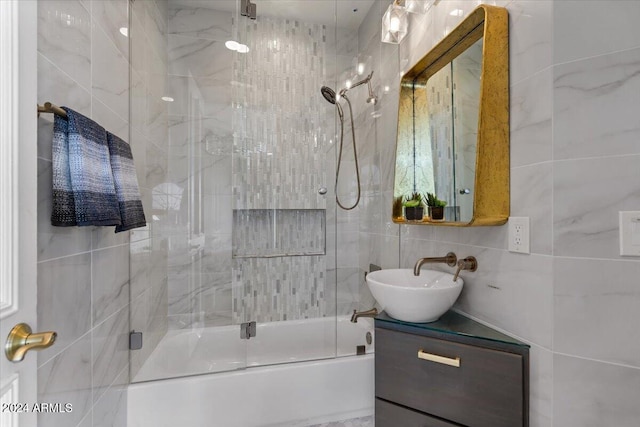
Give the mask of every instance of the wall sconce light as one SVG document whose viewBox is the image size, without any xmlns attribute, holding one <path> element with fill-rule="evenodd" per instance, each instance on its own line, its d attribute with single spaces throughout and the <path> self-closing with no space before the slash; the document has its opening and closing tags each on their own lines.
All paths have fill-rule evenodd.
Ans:
<svg viewBox="0 0 640 427">
<path fill-rule="evenodd" d="M 436 0 L 405 0 L 405 7 L 408 12 L 416 14 L 425 14 L 436 2 Z"/>
<path fill-rule="evenodd" d="M 408 31 L 408 25 L 407 12 L 406 8 L 400 5 L 400 0 L 395 0 L 387 9 L 382 19 L 382 26 L 381 41 L 385 43 L 399 44 L 406 35 Z"/>
<path fill-rule="evenodd" d="M 382 30 L 381 41 L 386 43 L 399 44 L 408 32 L 408 17 L 407 13 L 424 14 L 428 12 L 439 0 L 394 0 L 385 13 L 382 19 Z"/>
</svg>

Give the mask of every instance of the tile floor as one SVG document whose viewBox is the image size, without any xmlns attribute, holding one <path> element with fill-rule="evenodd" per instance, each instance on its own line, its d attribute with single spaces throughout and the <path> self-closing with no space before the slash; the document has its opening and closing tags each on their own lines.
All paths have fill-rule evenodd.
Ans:
<svg viewBox="0 0 640 427">
<path fill-rule="evenodd" d="M 367 417 L 357 418 L 346 420 L 314 425 L 308 427 L 374 427 L 374 420 L 372 415 Z"/>
</svg>

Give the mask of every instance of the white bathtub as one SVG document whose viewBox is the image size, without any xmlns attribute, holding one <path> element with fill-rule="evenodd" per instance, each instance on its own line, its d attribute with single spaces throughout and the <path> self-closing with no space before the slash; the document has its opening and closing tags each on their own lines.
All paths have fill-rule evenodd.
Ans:
<svg viewBox="0 0 640 427">
<path fill-rule="evenodd" d="M 179 378 L 131 384 L 128 393 L 128 427 L 162 427 L 167 426 L 222 427 L 305 426 L 319 423 L 365 416 L 373 414 L 374 396 L 373 354 L 354 356 L 356 345 L 365 345 L 369 354 L 373 351 L 373 343 L 366 346 L 366 332 L 374 333 L 371 319 L 359 319 L 357 324 L 350 323 L 347 318 L 338 318 L 338 324 L 331 318 L 269 323 L 258 326 L 257 336 L 248 340 L 238 340 L 239 327 L 220 327 L 181 331 L 170 331 L 154 351 L 133 381 L 175 377 Z M 247 369 L 223 372 L 243 367 L 245 358 Z"/>
</svg>

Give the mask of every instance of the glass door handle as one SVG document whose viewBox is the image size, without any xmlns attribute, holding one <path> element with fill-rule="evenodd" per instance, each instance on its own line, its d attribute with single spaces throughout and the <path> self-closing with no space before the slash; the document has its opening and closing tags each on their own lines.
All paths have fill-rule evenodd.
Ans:
<svg viewBox="0 0 640 427">
<path fill-rule="evenodd" d="M 40 350 L 50 347 L 55 341 L 57 336 L 56 332 L 51 331 L 39 333 L 32 333 L 32 329 L 25 323 L 20 323 L 11 330 L 7 338 L 5 346 L 5 352 L 7 359 L 13 362 L 19 362 L 23 360 L 26 353 L 31 350 Z"/>
<path fill-rule="evenodd" d="M 471 192 L 469 188 L 463 188 L 465 189 L 461 189 L 460 188 L 459 193 L 463 195 L 466 194 L 470 194 L 470 192 Z"/>
</svg>

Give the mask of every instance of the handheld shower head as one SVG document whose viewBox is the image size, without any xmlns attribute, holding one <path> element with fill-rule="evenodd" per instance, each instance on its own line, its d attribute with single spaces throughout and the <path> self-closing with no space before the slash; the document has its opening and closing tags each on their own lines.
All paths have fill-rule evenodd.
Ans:
<svg viewBox="0 0 640 427">
<path fill-rule="evenodd" d="M 322 86 L 321 91 L 322 94 L 326 100 L 332 104 L 336 104 L 336 94 L 334 90 L 326 86 Z"/>
</svg>

